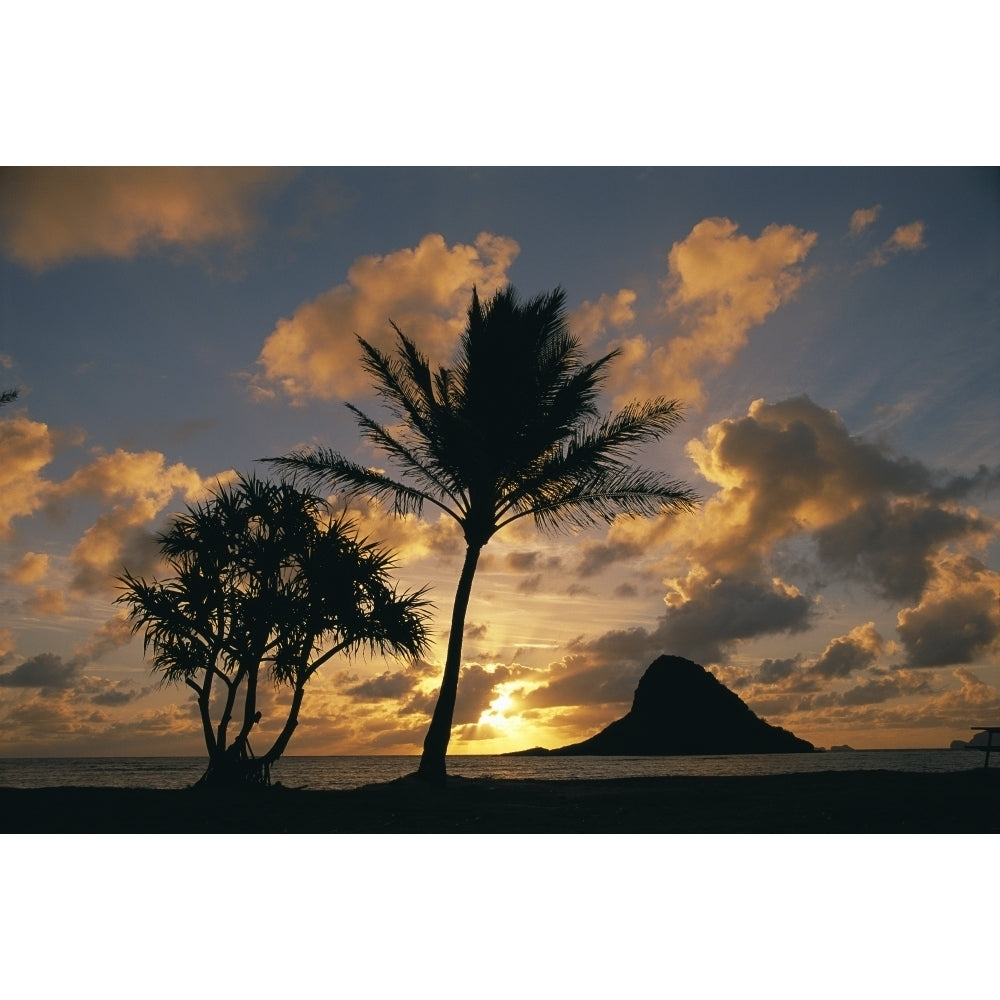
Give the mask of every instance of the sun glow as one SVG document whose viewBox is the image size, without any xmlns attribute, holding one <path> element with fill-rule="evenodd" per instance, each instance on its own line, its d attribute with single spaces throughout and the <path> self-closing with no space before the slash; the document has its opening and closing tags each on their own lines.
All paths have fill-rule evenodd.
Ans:
<svg viewBox="0 0 1000 1000">
<path fill-rule="evenodd" d="M 481 714 L 478 721 L 478 725 L 488 725 L 498 729 L 508 731 L 516 727 L 518 719 L 507 714 L 513 710 L 513 700 L 508 692 L 502 686 L 498 688 L 498 694 Z"/>
</svg>

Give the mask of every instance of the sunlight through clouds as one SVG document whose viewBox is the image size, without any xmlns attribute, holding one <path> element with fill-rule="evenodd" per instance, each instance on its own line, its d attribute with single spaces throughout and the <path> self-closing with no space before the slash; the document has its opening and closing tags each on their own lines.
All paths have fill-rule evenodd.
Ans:
<svg viewBox="0 0 1000 1000">
<path fill-rule="evenodd" d="M 697 658 L 763 716 L 818 744 L 937 746 L 1000 713 L 1000 460 L 996 448 L 998 343 L 995 336 L 996 184 L 992 169 L 685 170 L 134 168 L 7 168 L 0 177 L 0 261 L 4 302 L 0 392 L 18 391 L 0 412 L 0 753 L 201 753 L 198 720 L 187 689 L 157 687 L 141 646 L 111 605 L 123 567 L 147 577 L 161 570 L 155 537 L 172 516 L 260 457 L 322 444 L 376 468 L 387 460 L 364 443 L 343 403 L 370 397 L 356 336 L 391 349 L 393 320 L 436 363 L 450 362 L 475 285 L 483 298 L 510 280 L 524 297 L 563 286 L 569 322 L 589 361 L 617 349 L 598 407 L 662 395 L 682 401 L 685 420 L 669 439 L 649 446 L 641 460 L 693 485 L 704 503 L 688 516 L 628 519 L 551 538 L 520 520 L 484 548 L 469 608 L 454 743 L 457 754 L 577 743 L 627 712 L 642 670 L 661 653 Z M 396 551 L 393 574 L 403 588 L 430 587 L 434 637 L 424 659 L 407 664 L 379 657 L 343 659 L 312 679 L 291 753 L 419 753 L 440 679 L 464 541 L 457 524 L 434 507 L 399 519 L 376 502 L 330 497 L 368 537 Z M 285 693 L 262 694 L 262 732 L 273 726 Z M 218 280 L 217 260 L 237 257 L 246 280 Z"/>
</svg>

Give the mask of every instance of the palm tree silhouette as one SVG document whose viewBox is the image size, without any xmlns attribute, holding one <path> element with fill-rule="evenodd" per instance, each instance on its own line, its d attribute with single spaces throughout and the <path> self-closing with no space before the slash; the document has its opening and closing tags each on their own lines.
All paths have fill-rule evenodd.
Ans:
<svg viewBox="0 0 1000 1000">
<path fill-rule="evenodd" d="M 436 784 L 443 783 L 460 671 L 464 624 L 480 551 L 500 528 L 529 515 L 543 532 L 612 521 L 617 514 L 644 516 L 690 510 L 699 500 L 685 484 L 628 464 L 638 445 L 669 433 L 682 418 L 678 401 L 661 398 L 625 406 L 620 412 L 601 418 L 596 402 L 614 352 L 584 364 L 580 343 L 569 332 L 562 288 L 522 303 L 510 285 L 482 305 L 475 288 L 454 367 L 432 370 L 427 359 L 394 322 L 397 349 L 392 357 L 360 338 L 363 366 L 388 409 L 404 426 L 388 429 L 349 403 L 365 438 L 399 467 L 401 479 L 361 465 L 331 450 L 302 451 L 267 460 L 315 485 L 391 501 L 395 514 L 420 513 L 425 503 L 437 506 L 461 525 L 467 547 L 456 593 L 442 684 L 423 748 L 418 776 Z"/>
</svg>

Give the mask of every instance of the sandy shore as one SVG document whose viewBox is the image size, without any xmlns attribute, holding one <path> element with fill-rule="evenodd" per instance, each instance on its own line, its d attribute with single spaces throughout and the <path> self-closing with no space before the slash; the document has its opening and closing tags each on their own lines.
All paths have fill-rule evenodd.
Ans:
<svg viewBox="0 0 1000 1000">
<path fill-rule="evenodd" d="M 585 781 L 541 781 L 450 778 L 446 789 L 430 790 L 408 779 L 346 791 L 326 791 L 280 787 L 226 794 L 193 790 L 162 790 L 103 788 L 0 789 L 0 832 L 43 833 L 324 833 L 696 833 L 881 833 L 932 832 L 977 833 L 1000 832 L 1000 768 L 955 773 L 923 774 L 883 771 L 737 777 L 672 777 Z"/>
</svg>

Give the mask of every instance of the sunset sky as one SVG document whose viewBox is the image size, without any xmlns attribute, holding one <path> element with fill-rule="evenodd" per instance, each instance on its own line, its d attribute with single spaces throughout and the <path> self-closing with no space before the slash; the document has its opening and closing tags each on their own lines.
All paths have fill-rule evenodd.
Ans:
<svg viewBox="0 0 1000 1000">
<path fill-rule="evenodd" d="M 394 321 L 440 363 L 450 360 L 474 284 L 483 296 L 510 281 L 523 296 L 565 287 L 572 329 L 593 357 L 618 347 L 603 406 L 660 394 L 684 401 L 686 421 L 641 460 L 691 484 L 705 500 L 699 512 L 547 538 L 519 521 L 485 548 L 470 607 L 451 753 L 490 753 L 583 740 L 627 712 L 640 674 L 661 653 L 684 655 L 708 667 L 761 716 L 820 746 L 938 747 L 1000 717 L 1000 178 L 994 169 L 506 168 L 487 169 L 5 168 L 0 175 L 0 387 L 21 392 L 0 414 L 0 756 L 203 754 L 204 747 L 190 689 L 163 686 L 113 604 L 122 567 L 149 578 L 158 572 L 154 536 L 174 514 L 238 472 L 269 473 L 256 459 L 320 444 L 373 464 L 344 401 L 379 412 L 358 362 L 356 335 L 388 347 Z M 334 659 L 310 683 L 290 754 L 417 754 L 438 684 L 463 539 L 443 516 L 399 521 L 374 505 L 351 503 L 363 532 L 397 549 L 400 582 L 433 588 L 435 644 L 425 663 Z"/>
</svg>

